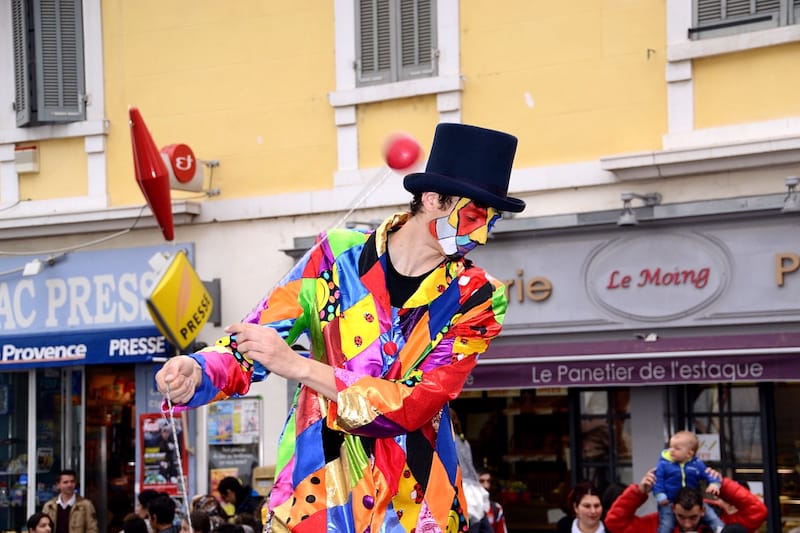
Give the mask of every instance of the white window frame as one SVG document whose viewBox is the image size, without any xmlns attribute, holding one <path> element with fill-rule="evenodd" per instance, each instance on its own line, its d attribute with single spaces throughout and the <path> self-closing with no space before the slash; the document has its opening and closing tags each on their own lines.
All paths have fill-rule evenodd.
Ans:
<svg viewBox="0 0 800 533">
<path fill-rule="evenodd" d="M 102 209 L 108 206 L 106 172 L 106 139 L 109 129 L 109 124 L 105 117 L 101 0 L 82 0 L 85 83 L 87 99 L 85 120 L 66 124 L 52 124 L 30 127 L 16 127 L 16 112 L 9 106 L 0 106 L 0 208 L 15 207 L 7 213 L 14 216 L 33 216 L 60 211 L 79 211 L 89 209 Z M 88 192 L 86 196 L 25 202 L 19 200 L 19 179 L 27 179 L 16 172 L 15 149 L 16 144 L 83 136 L 88 164 Z M 0 40 L 0 72 L 7 80 L 13 80 L 14 76 L 11 2 L 1 2 L 0 7 L 0 34 L 7 37 Z M 14 84 L 0 84 L 0 101 L 14 102 Z"/>
</svg>

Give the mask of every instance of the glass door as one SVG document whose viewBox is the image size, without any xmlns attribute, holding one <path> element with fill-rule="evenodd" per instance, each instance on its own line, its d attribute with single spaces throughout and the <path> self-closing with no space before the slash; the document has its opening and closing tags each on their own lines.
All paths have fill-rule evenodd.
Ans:
<svg viewBox="0 0 800 533">
<path fill-rule="evenodd" d="M 25 525 L 28 514 L 27 505 L 28 465 L 28 424 L 29 378 L 27 372 L 0 372 L 0 529 L 18 531 Z"/>
<path fill-rule="evenodd" d="M 135 453 L 135 378 L 134 365 L 94 365 L 86 367 L 86 464 L 93 467 L 86 469 L 86 496 L 91 499 L 97 510 L 100 530 L 115 533 L 121 531 L 124 517 L 134 509 Z"/>
<path fill-rule="evenodd" d="M 59 368 L 45 368 L 36 370 L 36 445 L 35 449 L 36 455 L 35 506 L 38 511 L 45 502 L 56 496 L 55 486 L 59 470 L 76 467 L 64 458 L 64 450 L 71 449 L 66 444 L 66 438 L 65 397 L 69 398 L 65 385 L 64 375 L 66 370 Z"/>
</svg>

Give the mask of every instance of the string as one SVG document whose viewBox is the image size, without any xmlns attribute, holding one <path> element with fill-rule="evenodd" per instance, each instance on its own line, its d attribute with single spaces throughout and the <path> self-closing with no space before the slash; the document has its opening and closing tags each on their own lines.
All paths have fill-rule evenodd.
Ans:
<svg viewBox="0 0 800 533">
<path fill-rule="evenodd" d="M 367 183 L 363 189 L 352 203 L 348 210 L 331 228 L 336 228 L 342 225 L 356 209 L 364 203 L 380 185 L 382 185 L 392 172 L 389 167 L 384 167 L 376 173 L 371 180 Z"/>
<path fill-rule="evenodd" d="M 171 400 L 171 393 L 169 383 L 166 384 L 167 392 L 166 397 L 168 408 L 168 420 L 170 424 L 174 444 L 176 452 L 176 459 L 178 464 L 179 484 L 184 497 L 183 499 L 185 518 L 189 526 L 190 533 L 194 533 L 190 517 L 190 512 L 189 495 L 186 483 L 186 478 L 183 470 L 183 466 L 174 414 L 174 406 Z"/>
<path fill-rule="evenodd" d="M 310 256 L 313 253 L 327 241 L 330 229 L 335 229 L 341 227 L 355 210 L 361 206 L 386 180 L 392 173 L 392 169 L 388 167 L 384 167 L 378 171 L 362 189 L 357 197 L 353 200 L 344 214 L 329 227 L 328 231 L 325 231 L 319 239 L 304 253 L 303 258 Z M 273 292 L 275 288 L 287 282 L 291 274 L 294 267 L 292 267 L 274 284 L 267 294 L 267 296 Z"/>
</svg>

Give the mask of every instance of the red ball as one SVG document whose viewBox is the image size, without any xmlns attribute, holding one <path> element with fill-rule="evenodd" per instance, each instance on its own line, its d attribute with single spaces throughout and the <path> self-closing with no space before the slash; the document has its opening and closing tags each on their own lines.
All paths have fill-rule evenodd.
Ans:
<svg viewBox="0 0 800 533">
<path fill-rule="evenodd" d="M 414 165 L 419 159 L 421 152 L 420 146 L 418 142 L 410 136 L 403 134 L 400 134 L 390 137 L 386 144 L 384 152 L 386 163 L 389 167 L 395 170 L 404 170 Z"/>
</svg>

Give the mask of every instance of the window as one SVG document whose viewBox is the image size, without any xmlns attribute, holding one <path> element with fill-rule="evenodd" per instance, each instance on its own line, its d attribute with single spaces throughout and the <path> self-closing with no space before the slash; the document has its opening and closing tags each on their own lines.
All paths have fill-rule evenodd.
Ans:
<svg viewBox="0 0 800 533">
<path fill-rule="evenodd" d="M 760 402 L 758 388 L 754 385 L 713 384 L 715 385 L 694 385 L 686 387 L 689 419 L 689 428 L 699 435 L 715 436 L 719 441 L 710 441 L 710 450 L 705 458 L 707 462 L 718 465 L 725 471 L 731 471 L 737 468 L 750 468 L 763 464 Z M 701 459 L 706 454 L 706 450 L 700 450 Z"/>
<path fill-rule="evenodd" d="M 12 0 L 15 88 L 16 126 L 33 126 L 41 124 L 71 122 L 85 120 L 84 96 L 85 92 L 83 48 L 82 5 L 81 0 Z"/>
<path fill-rule="evenodd" d="M 693 27 L 688 30 L 690 38 L 697 39 L 722 36 L 783 26 L 800 23 L 800 0 L 694 0 Z"/>
<path fill-rule="evenodd" d="M 579 418 L 577 459 L 578 463 L 578 479 L 591 481 L 602 490 L 611 483 L 620 483 L 627 484 L 632 482 L 632 438 L 630 416 L 630 390 L 625 388 L 617 389 L 589 390 L 577 392 Z"/>
<path fill-rule="evenodd" d="M 794 383 L 776 384 L 774 395 L 776 439 L 776 457 L 778 481 L 777 489 L 780 508 L 780 517 L 787 530 L 800 527 L 800 413 L 796 407 L 798 398 L 800 394 L 800 385 Z"/>
<path fill-rule="evenodd" d="M 436 59 L 437 55 L 435 9 L 435 0 L 358 0 L 356 11 L 356 82 L 358 86 L 380 84 L 433 76 L 437 73 Z"/>
<path fill-rule="evenodd" d="M 3 468 L 0 472 L 0 525 L 3 530 L 14 529 L 23 524 L 29 515 L 26 505 L 27 485 L 28 422 L 29 376 L 27 372 L 3 372 L 0 376 L 0 464 Z"/>
</svg>

